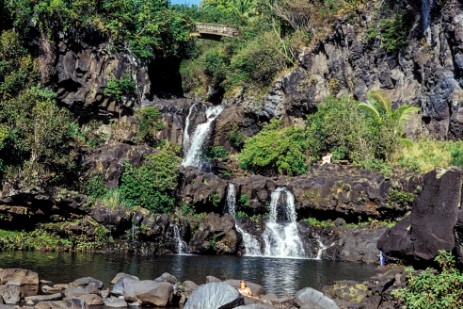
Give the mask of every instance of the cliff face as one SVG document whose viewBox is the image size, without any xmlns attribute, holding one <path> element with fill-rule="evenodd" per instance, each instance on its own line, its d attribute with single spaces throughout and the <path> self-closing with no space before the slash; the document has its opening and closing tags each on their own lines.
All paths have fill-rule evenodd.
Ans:
<svg viewBox="0 0 463 309">
<path fill-rule="evenodd" d="M 367 92 L 382 89 L 396 105 L 408 104 L 421 107 L 422 113 L 410 121 L 408 130 L 410 135 L 423 135 L 441 139 L 451 138 L 458 139 L 463 138 L 463 111 L 462 92 L 463 82 L 462 76 L 463 62 L 463 4 L 456 0 L 436 3 L 430 1 L 429 17 L 424 2 L 414 1 L 403 1 L 394 8 L 393 15 L 403 11 L 404 18 L 408 18 L 411 26 L 407 29 L 405 46 L 399 50 L 387 52 L 382 38 L 371 35 L 380 20 L 386 18 L 385 13 L 375 9 L 375 2 L 370 3 L 355 20 L 338 20 L 331 33 L 312 48 L 307 48 L 301 53 L 299 66 L 290 73 L 275 83 L 268 96 L 261 104 L 260 113 L 270 117 L 287 115 L 298 118 L 302 117 L 330 95 L 340 96 L 347 95 L 359 100 L 365 100 Z M 251 104 L 245 100 L 237 100 L 245 109 L 250 109 Z"/>
</svg>

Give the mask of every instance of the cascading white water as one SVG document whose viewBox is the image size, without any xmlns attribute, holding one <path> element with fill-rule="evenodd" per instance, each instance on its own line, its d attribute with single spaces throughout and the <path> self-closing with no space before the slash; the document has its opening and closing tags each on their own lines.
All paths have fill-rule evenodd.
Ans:
<svg viewBox="0 0 463 309">
<path fill-rule="evenodd" d="M 177 248 L 177 252 L 180 256 L 181 255 L 189 254 L 189 252 L 187 244 L 184 240 L 181 239 L 180 232 L 178 227 L 175 223 L 173 226 L 174 236 L 176 240 Z"/>
<path fill-rule="evenodd" d="M 191 105 L 189 109 L 189 112 L 185 120 L 184 134 L 183 139 L 183 147 L 184 157 L 186 157 L 188 150 L 190 146 L 190 139 L 189 130 L 190 122 L 190 118 L 195 107 L 196 107 L 197 103 L 195 103 Z"/>
<path fill-rule="evenodd" d="M 244 230 L 239 224 L 236 220 L 236 192 L 234 184 L 229 183 L 228 187 L 227 192 L 226 204 L 229 215 L 230 213 L 235 219 L 235 225 L 236 229 L 242 236 L 245 249 L 244 255 L 249 256 L 262 256 L 260 245 L 257 239 L 252 235 Z"/>
<path fill-rule="evenodd" d="M 302 241 L 299 234 L 296 220 L 297 218 L 295 207 L 294 195 L 286 188 L 278 188 L 271 193 L 270 213 L 270 217 L 266 225 L 266 229 L 263 234 L 263 238 L 265 245 L 264 256 L 284 257 L 305 257 L 305 252 Z M 279 200 L 283 192 L 286 197 L 286 201 L 283 206 L 284 215 L 286 221 L 282 222 L 278 222 L 278 212 Z"/>
<path fill-rule="evenodd" d="M 223 110 L 223 106 L 218 105 L 210 107 L 206 110 L 206 122 L 198 125 L 197 126 L 191 139 L 191 144 L 187 152 L 184 157 L 182 164 L 182 166 L 194 166 L 200 168 L 202 167 L 203 161 L 202 161 L 204 145 L 209 137 L 212 125 L 214 121 Z"/>
<path fill-rule="evenodd" d="M 429 46 L 430 45 L 432 44 L 432 32 L 430 28 L 430 16 L 431 10 L 434 4 L 434 0 L 421 0 L 422 6 L 422 20 L 424 35 Z"/>
<path fill-rule="evenodd" d="M 321 260 L 321 259 L 323 252 L 329 248 L 334 245 L 334 243 L 329 246 L 324 245 L 321 240 L 320 236 L 317 235 L 315 238 L 317 240 L 319 247 L 316 257 L 313 259 L 317 260 Z"/>
</svg>

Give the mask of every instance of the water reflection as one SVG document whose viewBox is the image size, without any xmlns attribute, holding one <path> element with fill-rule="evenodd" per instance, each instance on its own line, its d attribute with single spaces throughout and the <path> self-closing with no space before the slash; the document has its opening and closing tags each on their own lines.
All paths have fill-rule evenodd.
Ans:
<svg viewBox="0 0 463 309">
<path fill-rule="evenodd" d="M 17 267 L 31 269 L 37 271 L 43 279 L 51 280 L 57 283 L 69 282 L 84 276 L 90 276 L 100 279 L 107 285 L 118 272 L 126 272 L 137 276 L 141 279 L 153 279 L 165 272 L 169 272 L 181 281 L 191 280 L 199 284 L 205 283 L 206 276 L 211 275 L 223 280 L 228 279 L 243 279 L 263 285 L 268 292 L 273 292 L 280 296 L 287 294 L 294 294 L 297 290 L 308 286 L 319 289 L 326 285 L 331 284 L 336 280 L 363 280 L 374 274 L 375 265 L 367 265 L 300 259 L 283 259 L 256 257 L 178 255 L 164 256 L 147 256 L 123 254 L 80 254 L 58 253 L 22 252 L 0 253 L 0 268 Z"/>
</svg>

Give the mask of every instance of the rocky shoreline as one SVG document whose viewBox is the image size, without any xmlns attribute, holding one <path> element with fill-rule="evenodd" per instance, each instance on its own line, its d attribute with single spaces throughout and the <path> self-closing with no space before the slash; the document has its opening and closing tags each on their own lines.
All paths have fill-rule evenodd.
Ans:
<svg viewBox="0 0 463 309">
<path fill-rule="evenodd" d="M 385 305 L 395 304 L 390 295 L 391 290 L 401 287 L 405 284 L 405 276 L 403 268 L 391 265 L 387 267 L 378 267 L 377 274 L 367 282 L 340 281 L 331 286 L 324 287 L 322 292 L 309 287 L 303 288 L 293 295 L 287 295 L 280 297 L 272 293 L 267 293 L 263 286 L 252 282 L 247 282 L 255 297 L 242 297 L 238 291 L 240 280 L 232 279 L 222 281 L 212 276 L 207 276 L 204 283 L 200 285 L 189 280 L 180 282 L 168 272 L 152 280 L 141 280 L 137 277 L 126 273 L 119 273 L 112 279 L 109 287 L 104 287 L 103 281 L 90 277 L 84 277 L 65 284 L 58 284 L 40 278 L 38 273 L 30 270 L 16 268 L 0 269 L 0 308 L 36 309 L 87 308 L 115 308 L 138 307 L 143 306 L 165 308 L 207 309 L 220 308 L 262 309 L 283 308 L 320 308 L 325 309 L 348 308 L 386 308 Z"/>
</svg>

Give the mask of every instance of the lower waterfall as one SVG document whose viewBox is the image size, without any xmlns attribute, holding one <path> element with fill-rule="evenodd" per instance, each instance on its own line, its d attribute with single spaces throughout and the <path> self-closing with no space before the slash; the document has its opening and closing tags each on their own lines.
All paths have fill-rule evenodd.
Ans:
<svg viewBox="0 0 463 309">
<path fill-rule="evenodd" d="M 261 256 L 262 254 L 259 242 L 254 236 L 244 230 L 239 224 L 236 219 L 236 192 L 234 184 L 229 183 L 227 191 L 227 195 L 226 202 L 228 213 L 232 215 L 235 219 L 235 225 L 236 229 L 242 236 L 245 249 L 244 255 L 249 256 Z"/>
<path fill-rule="evenodd" d="M 189 254 L 187 243 L 183 240 L 181 238 L 180 232 L 178 227 L 175 223 L 173 226 L 174 235 L 175 241 L 176 239 L 177 254 L 182 255 Z"/>
<path fill-rule="evenodd" d="M 305 258 L 306 256 L 302 241 L 299 234 L 296 219 L 297 219 L 295 207 L 295 202 L 293 194 L 286 188 L 278 188 L 271 193 L 270 213 L 270 217 L 266 225 L 266 229 L 263 234 L 263 238 L 265 245 L 264 255 L 274 257 L 296 257 Z M 280 199 L 282 194 L 285 194 L 286 198 L 284 203 L 279 204 Z M 283 216 L 279 216 L 278 210 L 281 209 Z"/>
</svg>

